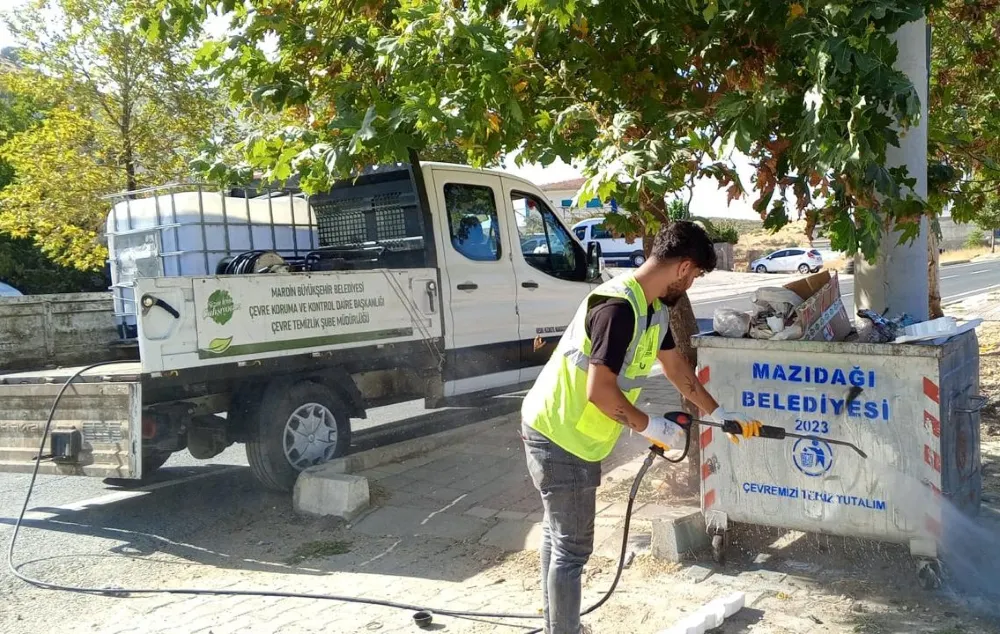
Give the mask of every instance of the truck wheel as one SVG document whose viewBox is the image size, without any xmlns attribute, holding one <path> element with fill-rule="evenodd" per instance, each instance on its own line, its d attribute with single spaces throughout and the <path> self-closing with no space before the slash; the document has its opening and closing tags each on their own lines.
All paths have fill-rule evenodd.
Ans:
<svg viewBox="0 0 1000 634">
<path fill-rule="evenodd" d="M 169 458 L 171 454 L 170 452 L 158 452 L 143 456 L 142 465 L 142 478 L 144 479 L 148 477 L 154 472 L 163 466 Z"/>
<path fill-rule="evenodd" d="M 248 425 L 246 451 L 251 471 L 257 480 L 268 489 L 279 491 L 291 491 L 299 473 L 306 468 L 323 463 L 346 454 L 350 444 L 350 425 L 346 407 L 334 393 L 322 385 L 304 380 L 296 383 L 275 380 L 265 390 L 259 406 L 252 413 Z"/>
<path fill-rule="evenodd" d="M 637 268 L 643 264 L 646 260 L 645 254 L 641 251 L 635 251 L 630 257 L 630 262 L 631 266 Z"/>
</svg>

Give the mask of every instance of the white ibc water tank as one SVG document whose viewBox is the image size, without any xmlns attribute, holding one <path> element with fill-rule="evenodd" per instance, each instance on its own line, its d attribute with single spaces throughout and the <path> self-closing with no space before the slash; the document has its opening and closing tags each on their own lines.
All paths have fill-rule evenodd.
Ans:
<svg viewBox="0 0 1000 634">
<path fill-rule="evenodd" d="M 248 251 L 275 251 L 286 257 L 302 257 L 319 246 L 315 218 L 308 201 L 303 196 L 280 193 L 252 198 L 228 196 L 221 192 L 175 187 L 156 188 L 146 198 L 122 199 L 114 204 L 106 224 L 112 284 L 114 292 L 116 321 L 123 338 L 135 337 L 136 308 L 132 285 L 137 277 L 213 276 L 221 261 Z"/>
</svg>

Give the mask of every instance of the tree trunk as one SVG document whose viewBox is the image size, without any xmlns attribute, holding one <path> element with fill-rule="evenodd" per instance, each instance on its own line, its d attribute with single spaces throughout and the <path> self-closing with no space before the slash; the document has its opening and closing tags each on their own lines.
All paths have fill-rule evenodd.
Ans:
<svg viewBox="0 0 1000 634">
<path fill-rule="evenodd" d="M 928 278 L 928 298 L 929 318 L 934 319 L 944 315 L 941 303 L 939 265 L 939 251 L 937 235 L 933 227 L 928 223 L 929 227 L 927 243 L 928 257 L 927 280 Z"/>
<path fill-rule="evenodd" d="M 997 229 L 992 229 L 991 232 L 991 253 L 995 253 L 996 241 L 996 235 Z"/>
<path fill-rule="evenodd" d="M 126 174 L 127 184 L 126 183 L 127 191 L 132 192 L 138 189 L 136 164 L 135 155 L 130 139 L 126 138 L 124 141 L 123 156 L 123 160 Z"/>
<path fill-rule="evenodd" d="M 687 460 L 669 470 L 665 475 L 664 483 L 673 497 L 691 501 L 700 499 L 700 458 L 699 439 L 700 435 L 698 425 L 694 424 L 690 431 L 690 449 Z M 697 321 L 690 301 L 686 294 L 670 310 L 670 329 L 678 349 L 694 369 L 697 364 L 697 356 L 695 348 L 691 344 L 691 338 L 698 333 Z M 640 202 L 644 220 L 652 216 L 663 222 L 669 222 L 665 201 L 649 195 L 640 195 Z M 646 257 L 649 258 L 656 230 L 646 224 L 643 229 L 643 246 Z M 694 404 L 682 398 L 684 410 L 696 417 L 702 414 Z M 665 380 L 658 377 L 654 380 Z"/>
</svg>

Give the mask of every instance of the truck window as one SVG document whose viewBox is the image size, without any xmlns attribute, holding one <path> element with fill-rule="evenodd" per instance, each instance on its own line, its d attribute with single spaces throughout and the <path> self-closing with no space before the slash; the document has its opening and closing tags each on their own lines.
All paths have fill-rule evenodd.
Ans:
<svg viewBox="0 0 1000 634">
<path fill-rule="evenodd" d="M 551 210 L 541 201 L 531 195 L 513 192 L 512 198 L 515 220 L 522 242 L 522 253 L 525 260 L 529 265 L 551 276 L 572 281 L 586 281 L 586 255 L 581 247 L 561 224 Z M 531 249 L 524 239 L 529 236 L 539 236 L 539 244 Z"/>
<path fill-rule="evenodd" d="M 584 241 L 586 238 L 586 227 L 578 227 L 573 230 L 575 234 L 580 241 Z"/>
<path fill-rule="evenodd" d="M 476 261 L 498 261 L 501 256 L 501 243 L 499 235 L 498 213 L 493 191 L 491 187 L 463 184 L 445 184 L 444 189 L 446 209 L 453 248 L 467 258 Z"/>
</svg>

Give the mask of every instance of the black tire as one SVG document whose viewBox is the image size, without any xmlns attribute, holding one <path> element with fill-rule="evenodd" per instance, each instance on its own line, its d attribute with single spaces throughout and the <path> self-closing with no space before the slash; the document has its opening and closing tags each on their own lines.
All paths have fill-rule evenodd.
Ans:
<svg viewBox="0 0 1000 634">
<path fill-rule="evenodd" d="M 299 473 L 306 467 L 345 455 L 350 447 L 350 426 L 348 409 L 336 394 L 322 385 L 306 380 L 295 382 L 280 380 L 271 382 L 264 391 L 259 405 L 253 408 L 246 423 L 247 431 L 246 452 L 251 472 L 260 484 L 269 489 L 283 492 L 292 490 Z M 306 464 L 293 465 L 286 455 L 285 444 L 286 426 L 295 412 L 308 405 L 320 405 L 332 414 L 336 428 L 335 445 L 325 453 L 322 459 Z"/>
<path fill-rule="evenodd" d="M 759 274 L 764 274 L 768 273 L 767 269 L 762 263 L 755 268 L 755 272 Z"/>
<path fill-rule="evenodd" d="M 810 267 L 806 264 L 801 264 L 798 268 L 799 273 L 802 274 L 807 274 L 811 272 L 811 271 Z"/>
<path fill-rule="evenodd" d="M 646 260 L 645 254 L 640 251 L 636 251 L 630 256 L 629 260 L 632 267 L 637 268 L 643 264 Z"/>
<path fill-rule="evenodd" d="M 142 465 L 142 478 L 144 479 L 148 477 L 164 465 L 172 453 L 166 452 L 158 452 L 143 456 Z"/>
</svg>

